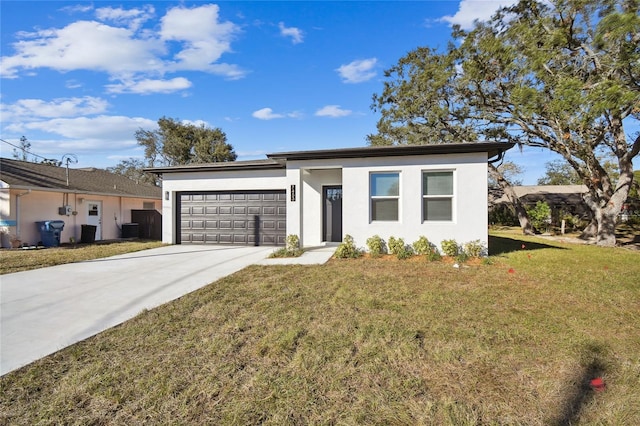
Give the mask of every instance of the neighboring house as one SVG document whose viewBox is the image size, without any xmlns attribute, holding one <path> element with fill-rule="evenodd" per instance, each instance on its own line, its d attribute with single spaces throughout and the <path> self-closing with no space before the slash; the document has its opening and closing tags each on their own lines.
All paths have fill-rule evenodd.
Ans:
<svg viewBox="0 0 640 426">
<path fill-rule="evenodd" d="M 591 215 L 588 207 L 584 202 L 583 197 L 588 192 L 588 188 L 584 185 L 538 185 L 536 186 L 514 186 L 513 189 L 520 200 L 526 208 L 532 208 L 540 201 L 545 202 L 549 205 L 552 211 L 552 219 L 554 223 L 558 224 L 565 215 L 577 216 L 583 219 L 588 219 Z M 510 206 L 510 201 L 501 191 L 497 193 L 490 192 L 490 196 L 489 205 L 490 209 L 502 206 Z"/>
<path fill-rule="evenodd" d="M 91 225 L 96 227 L 95 240 L 120 238 L 122 225 L 131 223 L 131 210 L 159 210 L 161 206 L 161 188 L 144 184 L 139 184 L 126 177 L 95 168 L 76 169 L 22 161 L 0 158 L 0 228 L 3 232 L 2 247 L 8 247 L 8 237 L 19 240 L 23 244 L 33 245 L 41 241 L 41 234 L 36 222 L 41 221 L 61 220 L 65 222 L 60 238 L 60 242 L 69 242 L 72 238 L 79 242 L 83 225 Z M 161 221 L 158 211 L 158 222 Z"/>
<path fill-rule="evenodd" d="M 514 145 L 505 143 L 466 143 L 375 147 L 291 152 L 268 154 L 266 160 L 244 161 L 156 168 L 146 170 L 163 176 L 163 242 L 175 244 L 188 243 L 270 245 L 283 245 L 287 235 L 298 235 L 303 246 L 316 246 L 328 242 L 339 242 L 349 233 L 359 247 L 364 247 L 367 238 L 377 234 L 386 240 L 391 236 L 400 237 L 410 244 L 423 235 L 437 245 L 444 239 L 455 239 L 460 243 L 476 240 L 487 242 L 487 163 L 501 158 L 504 152 Z"/>
</svg>

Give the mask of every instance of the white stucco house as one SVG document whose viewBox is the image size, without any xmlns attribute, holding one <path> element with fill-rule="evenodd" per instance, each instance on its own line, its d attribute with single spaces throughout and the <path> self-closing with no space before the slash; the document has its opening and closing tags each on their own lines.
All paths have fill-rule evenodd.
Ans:
<svg viewBox="0 0 640 426">
<path fill-rule="evenodd" d="M 347 233 L 352 236 L 358 246 L 365 246 L 366 239 L 376 234 L 387 240 L 389 236 L 402 237 L 409 244 L 423 235 L 436 244 L 445 239 L 455 239 L 460 243 L 476 240 L 487 241 L 487 163 L 499 160 L 513 145 L 506 143 L 462 143 L 446 144 L 372 147 L 272 153 L 263 160 L 229 162 L 155 168 L 146 170 L 162 175 L 163 205 L 163 242 L 173 244 L 222 244 L 283 245 L 287 235 L 297 235 L 304 247 L 317 246 L 329 242 L 340 242 Z"/>
</svg>

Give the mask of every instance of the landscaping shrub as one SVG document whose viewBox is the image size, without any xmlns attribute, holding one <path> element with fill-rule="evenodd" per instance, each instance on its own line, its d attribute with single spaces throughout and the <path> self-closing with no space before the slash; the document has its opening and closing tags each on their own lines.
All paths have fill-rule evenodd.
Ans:
<svg viewBox="0 0 640 426">
<path fill-rule="evenodd" d="M 416 254 L 421 255 L 425 255 L 429 254 L 432 250 L 432 248 L 431 244 L 425 236 L 420 236 L 418 240 L 413 243 L 413 248 Z"/>
<path fill-rule="evenodd" d="M 390 235 L 388 243 L 389 252 L 392 254 L 397 255 L 398 253 L 399 252 L 403 250 L 405 246 L 405 241 L 401 238 L 396 238 Z"/>
<path fill-rule="evenodd" d="M 542 201 L 538 201 L 535 206 L 535 207 L 527 209 L 527 212 L 530 219 L 532 225 L 535 230 L 540 233 L 546 232 L 551 223 L 551 208 L 547 203 Z"/>
<path fill-rule="evenodd" d="M 399 248 L 396 252 L 396 256 L 398 259 L 403 260 L 413 256 L 414 253 L 412 247 L 409 245 L 405 245 L 403 244 L 402 248 Z"/>
<path fill-rule="evenodd" d="M 291 234 L 286 237 L 286 246 L 287 250 L 294 251 L 300 248 L 300 244 L 298 235 L 293 234 Z"/>
<path fill-rule="evenodd" d="M 343 242 L 339 245 L 335 252 L 334 256 L 337 258 L 359 258 L 362 254 L 362 250 L 358 249 L 355 244 L 353 237 L 348 234 L 344 237 Z"/>
<path fill-rule="evenodd" d="M 375 235 L 369 238 L 368 238 L 366 242 L 369 252 L 372 257 L 377 257 L 386 252 L 386 243 L 379 235 Z"/>
<path fill-rule="evenodd" d="M 433 247 L 432 247 L 431 251 L 426 255 L 428 261 L 438 261 L 442 259 L 442 257 L 437 248 Z"/>
<path fill-rule="evenodd" d="M 299 237 L 295 234 L 291 234 L 286 237 L 286 244 L 284 248 L 281 248 L 271 253 L 270 258 L 295 257 L 299 257 L 304 251 L 300 247 Z"/>
<path fill-rule="evenodd" d="M 452 239 L 448 240 L 444 240 L 441 242 L 441 246 L 444 254 L 451 257 L 455 257 L 459 255 L 460 249 L 455 239 Z"/>
<path fill-rule="evenodd" d="M 484 243 L 479 240 L 476 240 L 465 243 L 463 246 L 463 250 L 464 254 L 468 256 L 468 257 L 477 258 L 484 256 L 488 253 L 488 250 Z"/>
</svg>

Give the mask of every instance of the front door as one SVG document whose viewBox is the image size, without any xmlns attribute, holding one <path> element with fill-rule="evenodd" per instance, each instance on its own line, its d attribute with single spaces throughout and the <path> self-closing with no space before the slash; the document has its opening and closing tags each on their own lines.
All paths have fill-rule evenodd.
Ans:
<svg viewBox="0 0 640 426">
<path fill-rule="evenodd" d="M 323 186 L 323 241 L 330 242 L 342 242 L 342 186 Z"/>
<path fill-rule="evenodd" d="M 96 226 L 95 240 L 101 240 L 102 238 L 101 230 L 102 214 L 102 201 L 87 201 L 87 224 L 90 225 Z"/>
</svg>

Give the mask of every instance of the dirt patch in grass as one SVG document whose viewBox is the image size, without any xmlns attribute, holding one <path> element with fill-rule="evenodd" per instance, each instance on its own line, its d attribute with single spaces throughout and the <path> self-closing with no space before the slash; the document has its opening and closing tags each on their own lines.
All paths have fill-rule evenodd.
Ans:
<svg viewBox="0 0 640 426">
<path fill-rule="evenodd" d="M 160 241 L 144 241 L 114 241 L 89 244 L 63 245 L 59 247 L 32 249 L 0 249 L 0 274 L 5 274 L 82 261 L 112 256 L 162 246 Z"/>
<path fill-rule="evenodd" d="M 405 261 L 366 258 L 330 261 L 322 266 L 253 266 L 152 311 L 1 378 L 0 423 L 11 424 L 326 424 L 640 424 L 640 405 L 636 396 L 640 385 L 640 322 L 637 309 L 640 304 L 640 254 L 626 250 L 581 246 L 501 235 L 503 248 L 492 259 L 494 264 L 458 269 L 445 262 Z M 607 389 L 596 393 L 588 386 L 594 375 L 604 379 Z"/>
</svg>

